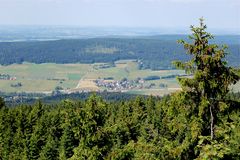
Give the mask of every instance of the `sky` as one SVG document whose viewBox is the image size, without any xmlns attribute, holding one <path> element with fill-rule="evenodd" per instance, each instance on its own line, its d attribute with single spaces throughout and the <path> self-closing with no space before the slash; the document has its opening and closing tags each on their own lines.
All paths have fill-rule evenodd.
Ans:
<svg viewBox="0 0 240 160">
<path fill-rule="evenodd" d="M 158 28 L 156 27 L 175 28 L 185 28 L 198 23 L 198 19 L 201 17 L 205 18 L 209 28 L 224 29 L 240 29 L 240 0 L 0 0 L 0 25 L 70 25 L 86 27 L 87 26 L 137 27 L 151 27 Z"/>
</svg>

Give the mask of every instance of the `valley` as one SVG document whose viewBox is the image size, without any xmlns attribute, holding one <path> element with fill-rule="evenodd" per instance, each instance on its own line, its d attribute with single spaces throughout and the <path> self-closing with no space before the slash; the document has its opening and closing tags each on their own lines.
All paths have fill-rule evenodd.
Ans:
<svg viewBox="0 0 240 160">
<path fill-rule="evenodd" d="M 50 94 L 56 90 L 63 93 L 84 92 L 98 91 L 121 92 L 134 93 L 148 95 L 164 95 L 180 89 L 175 76 L 181 75 L 185 75 L 184 71 L 178 70 L 161 70 L 153 71 L 149 69 L 143 70 L 138 69 L 138 64 L 136 60 L 120 60 L 122 61 L 117 61 L 113 64 L 104 63 L 84 64 L 55 64 L 51 63 L 35 64 L 31 63 L 15 64 L 0 67 L 0 72 L 15 78 L 16 79 L 0 79 L 0 84 L 1 92 L 16 92 L 39 93 L 43 93 Z"/>
<path fill-rule="evenodd" d="M 5 93 L 15 92 L 19 93 L 23 92 L 30 93 L 41 93 L 49 95 L 54 94 L 64 94 L 88 92 L 101 92 L 105 91 L 112 92 L 121 92 L 133 94 L 150 95 L 161 96 L 180 90 L 180 87 L 176 78 L 178 76 L 187 76 L 184 71 L 171 69 L 172 70 L 155 70 L 155 71 L 148 69 L 142 70 L 138 69 L 138 64 L 137 60 L 120 60 L 112 64 L 104 63 L 82 64 L 57 64 L 51 63 L 35 64 L 31 63 L 15 64 L 0 67 L 0 72 L 4 75 L 8 75 L 9 79 L 0 79 L 0 84 L 1 92 L 7 92 Z M 238 83 L 233 88 L 234 92 L 240 91 L 240 84 Z"/>
</svg>

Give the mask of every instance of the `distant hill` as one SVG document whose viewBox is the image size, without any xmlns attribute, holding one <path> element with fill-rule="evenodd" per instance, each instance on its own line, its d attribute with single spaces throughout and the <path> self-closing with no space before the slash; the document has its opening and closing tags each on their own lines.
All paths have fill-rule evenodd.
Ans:
<svg viewBox="0 0 240 160">
<path fill-rule="evenodd" d="M 158 36 L 138 37 L 126 37 L 104 38 L 79 39 L 48 41 L 42 41 L 10 42 L 0 42 L 0 64 L 7 65 L 15 63 L 21 63 L 25 61 L 35 63 L 87 63 L 104 62 L 111 63 L 117 60 L 126 59 L 139 59 L 139 68 L 143 69 L 147 68 L 156 69 L 169 69 L 172 67 L 171 62 L 174 60 L 184 60 L 188 59 L 182 47 L 176 43 L 176 40 L 181 39 L 186 39 L 187 36 L 183 35 L 162 35 Z M 228 44 L 230 55 L 228 55 L 227 59 L 230 65 L 235 66 L 240 66 L 240 36 L 234 35 L 227 35 L 225 36 L 219 36 L 213 41 L 219 44 Z"/>
</svg>

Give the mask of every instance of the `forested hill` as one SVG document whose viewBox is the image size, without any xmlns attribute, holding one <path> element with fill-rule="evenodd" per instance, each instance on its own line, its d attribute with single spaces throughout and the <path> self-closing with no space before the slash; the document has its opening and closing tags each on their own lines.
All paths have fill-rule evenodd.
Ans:
<svg viewBox="0 0 240 160">
<path fill-rule="evenodd" d="M 186 60 L 187 58 L 183 49 L 180 45 L 176 43 L 176 40 L 181 39 L 186 39 L 188 36 L 178 35 L 164 35 L 160 36 L 140 37 L 131 38 L 127 37 L 103 38 L 81 39 L 61 40 L 54 41 L 14 42 L 4 42 L 0 43 L 0 64 L 5 65 L 16 63 L 21 63 L 25 61 L 36 63 L 44 63 L 48 62 L 53 63 L 83 63 L 106 62 L 113 62 L 122 59 L 139 59 L 143 63 L 139 63 L 139 68 L 163 69 L 170 68 L 172 67 L 171 62 L 176 59 L 181 60 Z M 217 36 L 214 42 L 221 44 L 227 44 L 229 47 L 229 52 L 232 53 L 226 57 L 230 65 L 235 66 L 239 66 L 240 62 L 240 41 L 239 43 L 240 36 Z"/>
</svg>

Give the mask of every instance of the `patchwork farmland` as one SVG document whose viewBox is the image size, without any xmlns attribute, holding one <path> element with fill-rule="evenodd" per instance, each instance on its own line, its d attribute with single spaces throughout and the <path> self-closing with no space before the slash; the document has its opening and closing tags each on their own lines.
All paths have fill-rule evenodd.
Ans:
<svg viewBox="0 0 240 160">
<path fill-rule="evenodd" d="M 50 93 L 56 89 L 65 92 L 77 92 L 100 91 L 106 90 L 112 92 L 118 91 L 136 94 L 153 95 L 164 95 L 176 91 L 180 89 L 176 79 L 176 76 L 185 74 L 184 71 L 178 70 L 159 70 L 155 71 L 149 70 L 138 70 L 138 63 L 134 60 L 121 60 L 123 61 L 118 61 L 113 64 L 104 63 L 86 64 L 55 64 L 51 63 L 39 64 L 26 63 L 20 64 L 15 64 L 7 66 L 0 66 L 0 74 L 8 75 L 15 78 L 13 79 L 0 79 L 0 90 L 3 92 L 15 92 Z M 238 91 L 240 87 L 238 83 L 234 89 L 234 91 Z"/>
</svg>

